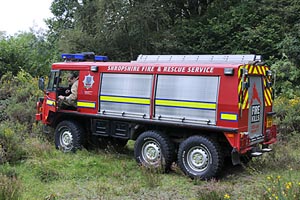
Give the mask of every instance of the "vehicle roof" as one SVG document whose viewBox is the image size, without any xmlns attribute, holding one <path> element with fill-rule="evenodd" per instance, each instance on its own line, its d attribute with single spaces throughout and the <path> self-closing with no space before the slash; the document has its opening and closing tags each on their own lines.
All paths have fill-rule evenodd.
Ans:
<svg viewBox="0 0 300 200">
<path fill-rule="evenodd" d="M 129 62 L 58 62 L 60 63 L 55 63 L 52 65 L 52 69 L 76 69 L 90 69 L 91 66 L 100 66 L 98 67 L 105 66 L 105 67 L 112 66 L 145 66 L 164 67 L 204 67 L 225 68 L 238 68 L 242 65 L 245 65 L 242 63 L 225 63 L 220 64 L 216 63 L 188 63 L 149 63 Z"/>
</svg>

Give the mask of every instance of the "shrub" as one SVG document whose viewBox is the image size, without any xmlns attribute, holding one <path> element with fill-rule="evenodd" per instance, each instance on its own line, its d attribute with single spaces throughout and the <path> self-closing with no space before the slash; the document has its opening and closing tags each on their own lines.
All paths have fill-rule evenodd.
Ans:
<svg viewBox="0 0 300 200">
<path fill-rule="evenodd" d="M 4 114 L 12 121 L 20 122 L 20 123 L 28 125 L 29 130 L 31 130 L 31 126 L 35 119 L 34 119 L 36 100 L 40 92 L 37 86 L 37 80 L 31 77 L 31 75 L 27 73 L 22 70 L 20 70 L 17 76 L 13 76 L 9 73 L 2 77 L 1 82 L 2 84 L 0 88 L 0 92 L 1 98 L 6 99 L 8 102 L 5 109 Z"/>
<path fill-rule="evenodd" d="M 299 78 L 300 73 L 299 66 L 298 66 L 289 60 L 287 59 L 281 59 L 283 60 L 278 60 L 272 65 L 272 69 L 276 74 L 275 93 L 278 95 L 282 96 L 282 95 L 286 96 L 290 98 L 296 97 L 298 93 L 300 88 L 299 84 L 298 84 L 300 80 Z"/>
<path fill-rule="evenodd" d="M 276 118 L 275 121 L 276 122 L 280 138 L 282 139 L 286 139 L 292 135 L 294 135 L 298 133 L 300 133 L 300 114 L 299 116 L 300 110 L 300 97 L 296 97 L 292 99 L 288 99 L 288 98 L 282 96 L 277 98 L 274 105 L 275 105 Z"/>
<path fill-rule="evenodd" d="M 9 103 L 9 101 L 7 100 L 0 100 L 0 122 L 6 120 L 8 117 L 5 111 Z"/>
<path fill-rule="evenodd" d="M 25 136 L 24 135 L 24 130 L 26 130 L 26 127 L 18 123 L 12 123 L 8 121 L 5 122 L 0 124 L 0 164 L 6 162 L 15 162 L 21 159 L 25 156 L 25 152 L 23 148 L 23 144 Z"/>
</svg>

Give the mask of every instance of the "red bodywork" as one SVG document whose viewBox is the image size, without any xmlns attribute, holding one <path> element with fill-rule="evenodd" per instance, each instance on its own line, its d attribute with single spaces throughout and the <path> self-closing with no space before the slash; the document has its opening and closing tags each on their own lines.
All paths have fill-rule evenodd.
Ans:
<svg viewBox="0 0 300 200">
<path fill-rule="evenodd" d="M 76 112 L 90 116 L 102 116 L 99 112 L 99 86 L 101 73 L 116 73 L 145 74 L 151 74 L 155 77 L 153 79 L 151 103 L 150 102 L 151 115 L 149 120 L 153 120 L 154 95 L 155 83 L 157 74 L 187 75 L 196 76 L 216 76 L 220 77 L 219 89 L 218 93 L 216 113 L 216 124 L 211 126 L 224 129 L 223 133 L 232 147 L 242 154 L 247 152 L 251 147 L 249 139 L 247 135 L 248 127 L 248 116 L 249 108 L 241 108 L 240 96 L 242 91 L 240 91 L 241 78 L 238 71 L 245 66 L 238 64 L 181 64 L 159 63 L 153 63 L 117 62 L 64 62 L 58 63 L 52 65 L 52 70 L 77 70 L 81 73 L 79 74 L 78 97 L 78 107 Z M 36 120 L 41 120 L 45 124 L 51 124 L 48 118 L 50 112 L 57 113 L 56 95 L 56 91 L 47 91 L 43 102 L 37 104 L 38 112 L 36 115 Z M 264 116 L 264 124 L 263 128 L 264 138 L 263 144 L 271 144 L 276 142 L 276 126 L 267 122 L 267 117 L 271 118 L 270 113 L 272 113 L 272 99 L 268 97 L 269 103 L 265 105 Z M 262 76 L 264 80 L 267 79 L 266 74 L 267 66 L 255 66 L 263 70 L 249 72 L 249 76 L 253 75 Z M 84 80 L 86 76 L 93 76 L 94 80 L 92 87 L 88 88 L 84 87 Z M 234 74 L 225 75 L 223 69 L 232 69 Z M 97 71 L 91 71 L 92 67 L 97 68 Z M 248 66 L 249 69 L 254 66 Z M 81 106 L 86 104 L 90 106 Z"/>
</svg>

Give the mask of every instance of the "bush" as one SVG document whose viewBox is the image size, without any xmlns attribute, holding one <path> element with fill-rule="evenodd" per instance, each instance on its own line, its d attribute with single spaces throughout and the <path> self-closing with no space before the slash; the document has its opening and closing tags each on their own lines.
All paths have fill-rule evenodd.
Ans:
<svg viewBox="0 0 300 200">
<path fill-rule="evenodd" d="M 23 146 L 24 139 L 25 137 L 24 130 L 26 130 L 26 127 L 18 123 L 12 123 L 7 121 L 5 122 L 0 124 L 0 165 L 1 163 L 10 162 L 15 162 L 23 158 L 24 157 L 26 152 L 24 151 Z"/>
<path fill-rule="evenodd" d="M 7 105 L 8 107 L 9 102 L 6 98 L 5 100 L 0 100 L 0 122 L 5 120 L 9 118 L 8 117 L 5 111 L 6 111 Z"/>
<path fill-rule="evenodd" d="M 299 96 L 300 84 L 299 86 L 300 78 L 300 67 L 295 64 L 288 59 L 281 59 L 283 60 L 278 60 L 274 61 L 274 64 L 272 64 L 271 68 L 275 73 L 275 84 L 274 86 L 276 95 L 279 96 L 285 96 L 291 98 L 297 97 L 298 94 Z"/>
<path fill-rule="evenodd" d="M 22 70 L 20 70 L 16 77 L 11 74 L 13 73 L 8 73 L 1 77 L 0 94 L 0 100 L 1 98 L 0 106 L 6 108 L 0 112 L 0 119 L 8 119 L 13 122 L 18 122 L 22 124 L 26 124 L 27 128 L 23 132 L 29 132 L 32 130 L 32 126 L 35 120 L 34 116 L 35 116 L 36 109 L 35 107 L 38 96 L 41 96 L 41 92 L 38 88 L 37 83 L 37 79 L 33 78 L 30 74 Z"/>
<path fill-rule="evenodd" d="M 277 125 L 278 130 L 280 139 L 287 139 L 291 136 L 300 133 L 300 114 L 299 116 L 300 110 L 300 97 L 296 97 L 292 99 L 289 99 L 285 97 L 280 97 L 276 99 L 274 106 L 275 112 L 277 113 L 276 116 L 275 122 Z"/>
</svg>

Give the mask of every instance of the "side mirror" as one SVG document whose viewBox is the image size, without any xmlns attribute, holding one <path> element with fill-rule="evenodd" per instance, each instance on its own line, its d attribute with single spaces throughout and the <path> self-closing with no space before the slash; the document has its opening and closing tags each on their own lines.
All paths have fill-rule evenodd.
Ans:
<svg viewBox="0 0 300 200">
<path fill-rule="evenodd" d="M 44 91 L 45 85 L 45 81 L 43 77 L 40 77 L 39 79 L 38 86 L 40 90 Z"/>
</svg>

